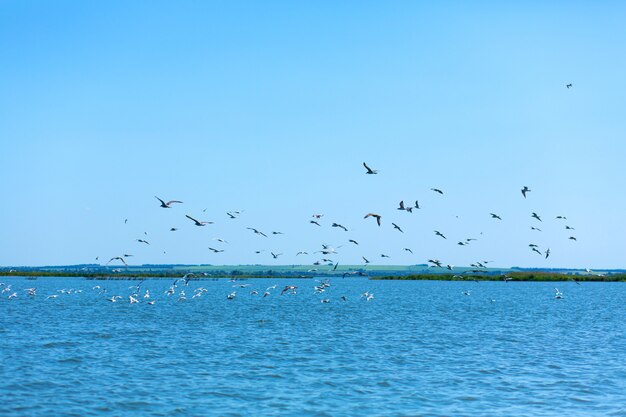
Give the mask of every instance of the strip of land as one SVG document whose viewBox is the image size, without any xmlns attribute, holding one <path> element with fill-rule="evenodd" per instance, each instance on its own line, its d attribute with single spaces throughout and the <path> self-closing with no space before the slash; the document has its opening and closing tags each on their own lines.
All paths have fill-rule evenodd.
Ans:
<svg viewBox="0 0 626 417">
<path fill-rule="evenodd" d="M 551 270 L 512 268 L 485 268 L 478 271 L 471 268 L 455 267 L 453 273 L 443 268 L 433 268 L 426 265 L 404 265 L 398 266 L 376 265 L 321 265 L 312 267 L 311 265 L 235 265 L 231 266 L 219 265 L 141 265 L 111 266 L 90 264 L 83 265 L 28 267 L 0 267 L 0 276 L 20 276 L 35 279 L 39 277 L 77 277 L 91 279 L 134 279 L 157 278 L 180 278 L 186 275 L 191 279 L 211 279 L 228 278 L 232 279 L 263 278 L 296 278 L 335 277 L 344 278 L 353 277 L 377 280 L 435 280 L 458 281 L 573 281 L 626 282 L 626 270 L 602 270 L 594 271 L 570 269 L 549 269 Z"/>
</svg>

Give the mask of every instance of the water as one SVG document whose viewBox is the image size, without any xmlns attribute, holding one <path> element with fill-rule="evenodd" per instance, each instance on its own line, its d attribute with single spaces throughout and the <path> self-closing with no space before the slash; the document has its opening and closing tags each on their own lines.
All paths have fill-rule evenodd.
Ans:
<svg viewBox="0 0 626 417">
<path fill-rule="evenodd" d="M 89 416 L 292 415 L 331 416 L 354 415 L 413 416 L 626 416 L 626 283 L 557 283 L 566 298 L 554 300 L 554 283 L 386 281 L 335 278 L 324 294 L 313 294 L 314 280 L 247 280 L 248 288 L 233 288 L 231 281 L 191 281 L 188 287 L 178 286 L 175 296 L 164 295 L 172 280 L 146 280 L 141 290 L 149 289 L 156 304 L 128 304 L 129 287 L 139 281 L 100 281 L 60 278 L 43 278 L 33 281 L 17 278 L 3 278 L 19 296 L 9 301 L 5 292 L 0 299 L 0 416 Z M 278 295 L 285 283 L 299 286 L 298 295 Z M 269 297 L 261 298 L 266 286 L 279 284 Z M 202 297 L 191 299 L 197 286 L 208 290 Z M 38 295 L 30 298 L 23 289 L 36 286 Z M 117 293 L 125 298 L 113 304 L 105 299 Z M 81 293 L 61 294 L 56 289 L 81 289 Z M 368 302 L 359 295 L 370 290 L 375 298 Z M 177 301 L 181 288 L 187 293 L 187 301 Z M 237 297 L 229 302 L 225 295 L 237 289 Z M 105 295 L 91 288 L 97 284 L 108 290 Z M 249 295 L 251 288 L 260 290 L 259 295 Z M 50 294 L 60 294 L 54 299 L 45 299 Z"/>
</svg>

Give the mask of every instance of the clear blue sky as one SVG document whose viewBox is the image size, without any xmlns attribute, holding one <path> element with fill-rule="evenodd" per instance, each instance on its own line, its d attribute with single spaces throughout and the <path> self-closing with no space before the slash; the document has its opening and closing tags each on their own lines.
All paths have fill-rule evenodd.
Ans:
<svg viewBox="0 0 626 417">
<path fill-rule="evenodd" d="M 620 2 L 289 2 L 25 1 L 0 1 L 0 188 L 2 192 L 0 265 L 85 264 L 130 252 L 132 263 L 290 264 L 315 262 L 317 255 L 295 257 L 296 251 L 317 251 L 322 243 L 344 245 L 333 259 L 343 264 L 360 263 L 362 255 L 380 264 L 415 264 L 434 257 L 457 266 L 488 259 L 500 266 L 626 268 L 623 246 L 626 172 L 623 165 L 626 154 L 626 3 Z M 394 210 L 401 198 L 407 203 L 419 199 L 422 209 L 412 214 Z M 169 210 L 159 208 L 154 196 L 185 201 Z M 266 239 L 252 234 L 246 227 L 285 232 Z M 527 248 L 531 242 L 553 253 L 547 261 Z M 383 227 L 362 218 L 369 211 L 383 214 Z M 185 214 L 216 223 L 203 228 L 194 227 Z M 217 237 L 230 241 L 223 253 L 212 254 L 207 247 L 220 247 Z M 321 229 L 308 222 L 313 213 L 324 213 Z M 470 236 L 480 239 L 463 248 L 455 243 Z M 225 211 L 245 210 L 237 220 L 229 220 Z M 381 173 L 365 176 L 364 161 Z M 329 226 L 333 220 L 350 228 L 349 233 Z M 533 189 L 525 201 L 519 191 L 524 184 Z M 544 218 L 541 224 L 529 216 L 534 211 Z M 404 235 L 391 228 L 391 221 L 403 227 Z M 491 220 L 489 212 L 501 214 L 503 221 Z M 134 241 L 140 237 L 152 242 L 149 247 Z M 444 189 L 444 197 L 431 192 L 431 187 Z M 447 241 L 434 235 L 434 229 L 444 232 Z M 567 215 L 567 223 L 555 220 L 556 215 Z M 275 261 L 269 251 L 285 253 Z M 346 243 L 352 237 L 361 245 Z"/>
</svg>

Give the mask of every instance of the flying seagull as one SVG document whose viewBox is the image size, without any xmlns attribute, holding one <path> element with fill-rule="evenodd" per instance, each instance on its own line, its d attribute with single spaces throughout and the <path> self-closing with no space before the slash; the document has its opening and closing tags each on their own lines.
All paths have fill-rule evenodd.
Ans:
<svg viewBox="0 0 626 417">
<path fill-rule="evenodd" d="M 531 230 L 533 230 L 541 232 L 542 230 L 539 228 L 531 226 Z"/>
<path fill-rule="evenodd" d="M 367 171 L 366 174 L 376 174 L 379 172 L 376 170 L 374 170 L 369 167 L 364 161 L 363 164 L 363 165 Z"/>
<path fill-rule="evenodd" d="M 348 241 L 356 245 L 360 245 L 359 244 L 356 240 L 351 239 Z"/>
<path fill-rule="evenodd" d="M 399 208 L 398 206 L 397 210 L 406 210 L 405 206 L 403 201 L 400 201 L 399 204 Z"/>
<path fill-rule="evenodd" d="M 413 254 L 412 250 L 409 248 L 403 248 L 403 250 L 411 253 L 412 254 Z"/>
<path fill-rule="evenodd" d="M 347 232 L 349 230 L 346 227 L 340 224 L 336 223 L 332 223 L 331 227 L 337 227 L 342 229 Z"/>
<path fill-rule="evenodd" d="M 375 217 L 378 225 L 379 227 L 381 224 L 381 215 L 372 213 L 369 213 L 365 215 L 364 218 L 373 217 Z"/>
<path fill-rule="evenodd" d="M 577 240 L 576 237 L 572 236 L 571 235 L 568 239 L 575 241 Z"/>
<path fill-rule="evenodd" d="M 415 204 L 414 208 L 416 209 L 420 209 L 419 203 L 417 199 L 415 202 Z"/>
<path fill-rule="evenodd" d="M 318 222 L 314 220 L 310 220 L 310 223 L 313 224 L 318 225 L 316 226 L 321 226 Z"/>
<path fill-rule="evenodd" d="M 433 232 L 438 236 L 443 237 L 441 238 L 447 239 L 442 233 L 436 230 Z"/>
<path fill-rule="evenodd" d="M 490 213 L 491 217 L 495 219 L 502 220 L 500 216 L 494 213 Z"/>
<path fill-rule="evenodd" d="M 537 215 L 534 211 L 531 215 L 531 217 L 532 217 L 538 220 L 538 221 L 542 221 L 539 215 Z"/>
<path fill-rule="evenodd" d="M 147 241 L 142 239 L 136 239 L 136 241 L 140 243 L 144 243 L 148 245 L 149 245 L 151 244 Z"/>
<path fill-rule="evenodd" d="M 550 249 L 548 248 L 545 253 L 545 259 L 547 259 L 550 255 Z"/>
<path fill-rule="evenodd" d="M 442 195 L 444 194 L 442 190 L 435 188 L 431 188 L 431 190 Z"/>
<path fill-rule="evenodd" d="M 188 215 L 186 215 L 184 216 L 188 218 L 193 221 L 194 221 L 196 226 L 204 226 L 207 224 L 213 224 L 213 222 L 207 221 L 200 221 Z"/>
<path fill-rule="evenodd" d="M 369 264 L 370 262 L 368 259 L 362 256 L 362 258 L 366 264 Z"/>
<path fill-rule="evenodd" d="M 559 219 L 566 220 L 568 219 L 564 216 L 560 215 L 555 217 L 557 218 L 555 219 Z"/>
<path fill-rule="evenodd" d="M 566 88 L 569 89 L 573 87 L 573 84 L 572 83 L 568 83 L 567 85 L 566 83 Z"/>
<path fill-rule="evenodd" d="M 225 250 L 220 250 L 210 247 L 208 249 L 215 253 L 225 252 L 223 251 Z"/>
<path fill-rule="evenodd" d="M 176 203 L 183 203 L 182 201 L 174 200 L 173 200 L 166 202 L 158 197 L 156 196 L 155 196 L 161 203 L 160 207 L 163 208 L 171 208 L 171 204 Z"/>
<path fill-rule="evenodd" d="M 392 222 L 393 227 L 399 231 L 403 233 L 403 230 L 396 224 Z"/>
<path fill-rule="evenodd" d="M 521 190 L 521 192 L 524 198 L 526 198 L 526 193 L 532 191 L 526 186 L 524 186 Z"/>
<path fill-rule="evenodd" d="M 276 254 L 272 252 L 270 252 L 273 258 L 273 259 L 277 259 L 278 257 L 278 256 L 282 255 L 282 253 L 278 253 Z"/>
<path fill-rule="evenodd" d="M 267 237 L 267 235 L 266 235 L 262 232 L 254 228 L 248 227 L 247 228 L 248 230 L 252 230 L 255 234 L 263 235 L 261 236 Z"/>
<path fill-rule="evenodd" d="M 114 260 L 119 260 L 123 263 L 125 264 L 123 265 L 127 265 L 127 264 L 123 257 L 121 257 L 117 256 L 119 257 L 114 257 L 110 259 L 107 263 L 108 264 Z"/>
</svg>

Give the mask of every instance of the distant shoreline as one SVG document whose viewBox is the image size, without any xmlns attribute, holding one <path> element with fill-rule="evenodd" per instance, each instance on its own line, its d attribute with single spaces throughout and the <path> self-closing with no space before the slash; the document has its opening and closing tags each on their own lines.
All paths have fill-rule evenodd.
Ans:
<svg viewBox="0 0 626 417">
<path fill-rule="evenodd" d="M 360 275 L 337 273 L 330 271 L 321 271 L 314 274 L 240 274 L 236 275 L 220 273 L 212 274 L 195 274 L 188 278 L 192 280 L 235 279 L 307 279 L 321 276 L 332 278 L 359 277 L 372 280 L 466 281 L 506 281 L 529 282 L 561 282 L 568 281 L 591 282 L 626 282 L 626 273 L 604 275 L 600 274 L 574 275 L 570 274 L 541 272 L 512 272 L 505 274 L 486 273 L 482 274 L 445 274 L 421 273 L 405 275 Z M 32 279 L 52 277 L 57 278 L 83 278 L 91 280 L 126 280 L 149 279 L 175 279 L 182 278 L 183 274 L 174 271 L 112 274 L 104 272 L 75 272 L 35 271 L 0 271 L 0 276 L 7 277 L 24 277 Z"/>
</svg>

